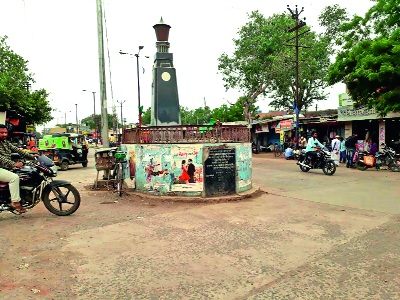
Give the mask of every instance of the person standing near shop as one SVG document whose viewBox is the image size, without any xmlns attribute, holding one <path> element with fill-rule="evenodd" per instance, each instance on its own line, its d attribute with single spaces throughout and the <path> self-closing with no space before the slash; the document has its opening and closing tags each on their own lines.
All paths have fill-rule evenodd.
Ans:
<svg viewBox="0 0 400 300">
<path fill-rule="evenodd" d="M 340 143 L 341 141 L 340 150 L 340 163 L 346 163 L 346 152 L 345 139 L 344 141 L 343 137 L 339 137 Z"/>
<path fill-rule="evenodd" d="M 347 162 L 346 167 L 349 168 L 353 167 L 354 166 L 353 159 L 356 149 L 357 139 L 358 135 L 356 133 L 346 139 L 345 143 L 346 149 L 346 158 Z"/>
<path fill-rule="evenodd" d="M 307 145 L 307 141 L 305 137 L 303 136 L 302 135 L 299 139 L 299 141 L 298 146 L 300 150 L 305 149 Z"/>
<path fill-rule="evenodd" d="M 331 146 L 331 156 L 334 161 L 337 167 L 338 165 L 339 167 L 340 157 L 340 153 L 341 143 L 337 134 L 333 140 L 332 139 Z"/>
</svg>

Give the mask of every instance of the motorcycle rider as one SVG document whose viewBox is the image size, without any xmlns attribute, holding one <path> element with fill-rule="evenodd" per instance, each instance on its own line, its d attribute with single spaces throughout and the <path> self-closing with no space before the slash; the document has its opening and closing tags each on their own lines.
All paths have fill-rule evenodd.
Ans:
<svg viewBox="0 0 400 300">
<path fill-rule="evenodd" d="M 317 132 L 314 131 L 309 139 L 306 147 L 306 151 L 308 160 L 308 166 L 311 167 L 315 157 L 316 157 L 317 153 L 316 151 L 315 151 L 317 147 L 324 148 L 326 147 L 318 141 L 317 136 Z"/>
<path fill-rule="evenodd" d="M 18 153 L 22 157 L 28 159 L 34 160 L 36 156 L 35 155 L 31 155 L 15 146 L 6 140 L 8 133 L 7 127 L 3 124 L 0 124 L 0 181 L 9 183 L 9 187 L 11 196 L 11 207 L 15 210 L 20 213 L 27 212 L 20 203 L 19 182 L 19 176 L 12 172 L 8 170 L 15 168 L 23 168 L 23 162 L 15 162 L 11 160 L 11 153 Z"/>
</svg>

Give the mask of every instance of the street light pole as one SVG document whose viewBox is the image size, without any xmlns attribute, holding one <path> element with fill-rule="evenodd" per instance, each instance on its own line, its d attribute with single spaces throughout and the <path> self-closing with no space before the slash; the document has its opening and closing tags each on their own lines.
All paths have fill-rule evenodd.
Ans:
<svg viewBox="0 0 400 300">
<path fill-rule="evenodd" d="M 66 115 L 67 112 L 65 112 L 64 120 L 65 124 L 65 133 L 69 132 L 68 131 L 67 128 Z M 68 112 L 71 113 L 71 111 Z"/>
<path fill-rule="evenodd" d="M 137 72 L 137 77 L 138 95 L 138 118 L 139 126 L 143 125 L 142 124 L 142 110 L 140 94 L 140 84 L 139 65 L 139 56 L 140 50 L 141 50 L 145 47 L 143 46 L 139 46 L 138 49 L 138 53 L 134 54 L 129 53 L 121 51 L 120 49 L 119 54 L 124 55 L 130 55 L 132 58 L 133 54 L 136 58 Z M 145 56 L 145 58 L 149 58 L 149 56 Z"/>
<path fill-rule="evenodd" d="M 138 52 L 136 55 L 135 53 L 137 65 L 137 76 L 138 94 L 138 111 L 139 127 L 141 127 L 142 123 L 142 116 L 140 94 L 140 84 L 139 67 L 139 56 L 140 50 L 141 50 L 145 47 L 143 46 L 139 46 L 138 48 Z"/>
<path fill-rule="evenodd" d="M 79 104 L 75 104 L 76 108 L 76 132 L 79 133 L 78 118 L 77 109 L 77 105 Z"/>
<path fill-rule="evenodd" d="M 94 132 L 96 137 L 95 141 L 95 146 L 97 146 L 97 140 L 98 138 L 97 131 L 98 133 L 97 128 L 98 128 L 96 118 L 96 108 L 95 101 L 96 103 L 95 99 L 96 100 L 95 96 L 96 92 L 95 91 L 91 91 L 87 90 L 83 89 L 85 90 L 81 90 L 83 91 L 87 91 L 92 93 L 93 95 L 93 110 L 94 108 L 93 112 L 94 112 L 93 116 L 94 126 Z"/>
<path fill-rule="evenodd" d="M 120 100 L 122 101 L 117 100 L 117 101 L 120 105 L 120 109 L 121 121 L 121 127 L 123 131 L 123 118 L 122 107 L 123 103 L 127 102 L 125 101 L 127 100 Z"/>
<path fill-rule="evenodd" d="M 120 100 L 122 101 L 117 100 L 117 101 L 120 105 L 121 125 L 121 138 L 118 138 L 119 141 L 122 142 L 122 136 L 124 127 L 122 126 L 124 125 L 123 122 L 124 124 L 123 118 L 123 114 L 122 107 L 124 102 L 125 104 L 126 100 Z"/>
</svg>

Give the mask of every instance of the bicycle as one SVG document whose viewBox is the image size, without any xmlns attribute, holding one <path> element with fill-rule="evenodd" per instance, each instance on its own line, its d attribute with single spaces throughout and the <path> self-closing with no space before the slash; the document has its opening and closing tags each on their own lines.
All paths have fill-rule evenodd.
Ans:
<svg viewBox="0 0 400 300">
<path fill-rule="evenodd" d="M 123 192 L 124 176 L 124 167 L 127 162 L 126 159 L 126 153 L 122 151 L 116 151 L 114 155 L 116 162 L 113 170 L 113 174 L 112 176 L 114 179 L 114 188 L 117 192 L 120 197 L 121 197 Z"/>
<path fill-rule="evenodd" d="M 281 156 L 283 152 L 282 147 L 282 145 L 275 144 L 274 147 L 273 152 L 274 150 L 274 155 L 275 157 L 279 157 Z"/>
</svg>

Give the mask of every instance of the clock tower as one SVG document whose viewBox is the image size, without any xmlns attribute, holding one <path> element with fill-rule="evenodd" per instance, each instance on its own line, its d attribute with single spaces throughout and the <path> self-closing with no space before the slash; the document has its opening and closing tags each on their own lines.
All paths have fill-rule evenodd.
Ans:
<svg viewBox="0 0 400 300">
<path fill-rule="evenodd" d="M 170 26 L 164 23 L 163 19 L 161 18 L 159 23 L 153 26 L 155 30 L 157 39 L 156 46 L 157 50 L 155 57 L 153 68 L 152 98 L 151 107 L 151 126 L 160 126 L 179 125 L 181 124 L 178 91 L 177 84 L 176 71 L 173 64 L 173 54 L 168 52 L 170 43 L 168 41 Z"/>
</svg>

